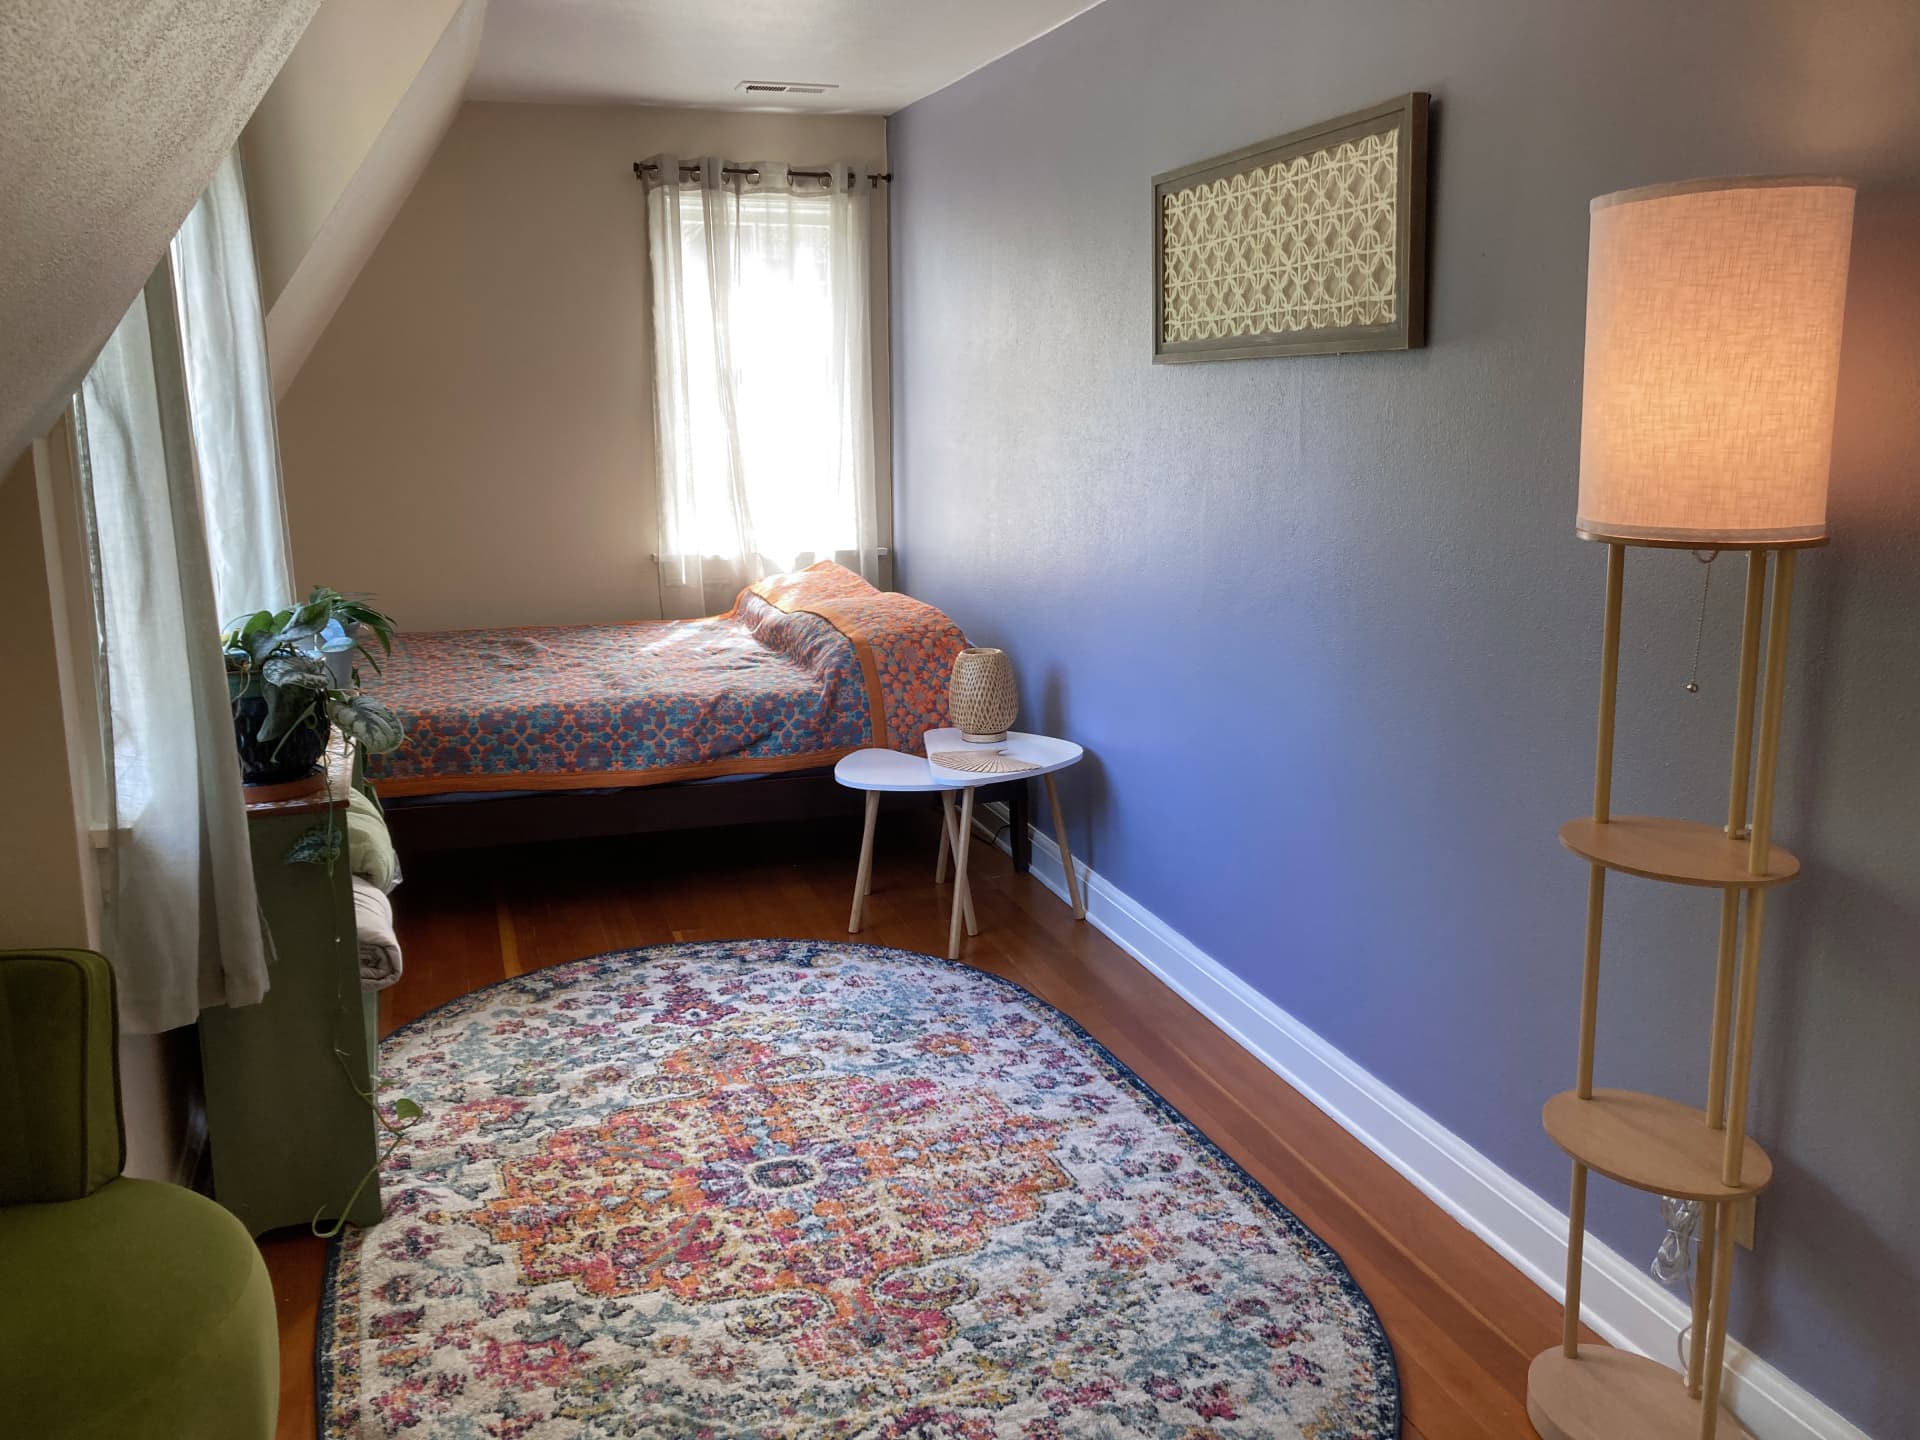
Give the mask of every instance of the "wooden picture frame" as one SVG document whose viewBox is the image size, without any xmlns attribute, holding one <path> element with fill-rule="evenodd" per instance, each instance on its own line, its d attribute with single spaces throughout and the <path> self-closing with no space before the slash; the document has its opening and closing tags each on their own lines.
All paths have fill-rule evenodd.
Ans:
<svg viewBox="0 0 1920 1440">
<path fill-rule="evenodd" d="M 1153 181 L 1153 359 L 1160 363 L 1409 349 L 1425 345 L 1425 269 L 1429 94 L 1414 93 L 1156 176 Z M 1381 271 L 1391 239 L 1391 274 Z M 1168 256 L 1169 224 L 1174 228 L 1174 258 Z"/>
</svg>

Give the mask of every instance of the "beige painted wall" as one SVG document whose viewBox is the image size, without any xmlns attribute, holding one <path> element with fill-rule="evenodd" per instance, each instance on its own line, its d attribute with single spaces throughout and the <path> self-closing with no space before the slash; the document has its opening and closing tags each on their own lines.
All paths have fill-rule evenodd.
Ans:
<svg viewBox="0 0 1920 1440">
<path fill-rule="evenodd" d="M 324 0 L 241 135 L 264 303 L 270 307 L 290 280 L 328 215 L 446 27 L 462 0 Z"/>
<path fill-rule="evenodd" d="M 97 900 L 91 886 L 92 865 L 73 778 L 65 697 L 71 690 L 54 606 L 61 587 L 57 551 L 51 544 L 48 477 L 36 473 L 33 448 L 23 452 L 0 484 L 0 615 L 0 671 L 6 674 L 11 701 L 0 709 L 0 793 L 6 796 L 6 823 L 0 826 L 0 948 L 87 947 L 96 939 Z"/>
<path fill-rule="evenodd" d="M 880 117 L 775 115 L 618 107 L 466 104 L 279 407 L 283 465 L 298 582 L 370 591 L 409 629 L 599 621 L 657 616 L 650 340 L 643 195 L 630 164 L 655 152 L 808 162 L 840 161 L 885 168 L 885 123 Z M 876 447 L 883 495 L 890 495 L 885 201 L 880 202 L 873 236 Z"/>
<path fill-rule="evenodd" d="M 477 54 L 486 0 L 326 0 L 244 130 L 241 141 L 276 391 L 283 394 L 451 123 Z"/>
</svg>

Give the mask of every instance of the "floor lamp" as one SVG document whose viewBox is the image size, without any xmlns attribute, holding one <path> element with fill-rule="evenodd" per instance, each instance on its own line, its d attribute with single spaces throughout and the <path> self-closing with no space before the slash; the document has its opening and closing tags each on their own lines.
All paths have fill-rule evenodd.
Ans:
<svg viewBox="0 0 1920 1440">
<path fill-rule="evenodd" d="M 1593 814 L 1562 827 L 1561 843 L 1590 865 L 1575 1088 L 1547 1101 L 1542 1123 L 1573 1162 L 1563 1343 L 1535 1358 L 1529 1371 L 1528 1414 L 1544 1440 L 1659 1440 L 1747 1436 L 1720 1401 L 1736 1212 L 1771 1181 L 1771 1161 L 1745 1132 L 1762 931 L 1768 889 L 1795 876 L 1799 863 L 1770 838 L 1797 549 L 1824 543 L 1835 391 L 1855 194 L 1849 181 L 1771 177 L 1695 181 L 1622 192 L 1592 202 L 1577 533 L 1608 547 Z M 1726 827 L 1611 813 L 1613 735 L 1627 546 L 1748 552 Z M 1720 924 L 1703 1109 L 1637 1091 L 1595 1088 L 1595 1039 L 1604 902 L 1609 871 L 1719 892 Z M 1657 1361 L 1578 1341 L 1585 1211 L 1591 1172 L 1646 1192 L 1699 1202 L 1701 1217 L 1690 1350 L 1684 1379 Z"/>
</svg>

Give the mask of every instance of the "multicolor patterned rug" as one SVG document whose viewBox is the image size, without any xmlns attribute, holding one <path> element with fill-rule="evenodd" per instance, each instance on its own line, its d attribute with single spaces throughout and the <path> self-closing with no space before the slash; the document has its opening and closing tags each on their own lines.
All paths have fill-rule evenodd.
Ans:
<svg viewBox="0 0 1920 1440">
<path fill-rule="evenodd" d="M 581 1437 L 837 1437 L 841 1440 L 1120 1440 L 1125 1437 L 1387 1440 L 1399 1431 L 1398 1378 L 1380 1321 L 1335 1254 L 1075 1023 L 1016 985 L 963 965 L 881 947 L 790 941 L 680 944 L 583 960 L 498 983 L 419 1019 L 383 1044 L 388 1090 L 425 1108 L 383 1171 L 387 1219 L 344 1236 L 331 1252 L 318 1355 L 320 1433 L 329 1440 L 577 1440 Z"/>
</svg>

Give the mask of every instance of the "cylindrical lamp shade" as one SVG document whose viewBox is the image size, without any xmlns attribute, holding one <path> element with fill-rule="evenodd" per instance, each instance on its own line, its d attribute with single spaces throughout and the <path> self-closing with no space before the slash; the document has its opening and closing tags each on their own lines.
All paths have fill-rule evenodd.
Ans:
<svg viewBox="0 0 1920 1440">
<path fill-rule="evenodd" d="M 1581 455 L 1577 529 L 1586 538 L 1702 547 L 1797 544 L 1824 538 L 1838 362 L 1855 196 L 1850 181 L 1819 178 L 1739 178 L 1656 186 L 1600 197 L 1592 202 Z"/>
</svg>

